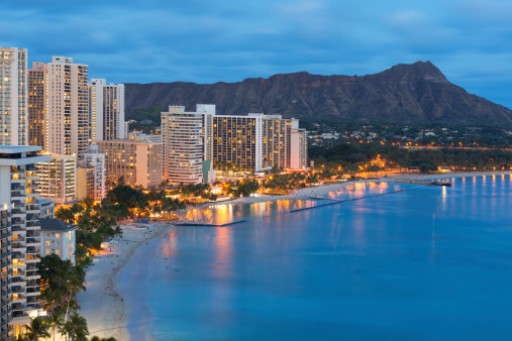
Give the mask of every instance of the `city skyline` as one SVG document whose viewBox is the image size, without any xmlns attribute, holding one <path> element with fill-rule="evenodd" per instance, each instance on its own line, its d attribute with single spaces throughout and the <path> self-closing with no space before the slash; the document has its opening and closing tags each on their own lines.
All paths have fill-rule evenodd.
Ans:
<svg viewBox="0 0 512 341">
<path fill-rule="evenodd" d="M 510 29 L 507 21 L 512 11 L 512 6 L 504 1 L 454 0 L 439 4 L 414 4 L 397 0 L 385 3 L 334 1 L 266 1 L 248 4 L 239 4 L 229 1 L 215 3 L 199 0 L 179 4 L 153 0 L 140 3 L 135 1 L 82 3 L 69 6 L 59 0 L 41 4 L 35 1 L 18 2 L 7 0 L 0 4 L 3 16 L 0 28 L 4 34 L 0 45 L 27 48 L 29 52 L 29 61 L 49 62 L 53 55 L 71 56 L 76 62 L 90 65 L 90 78 L 106 78 L 115 83 L 189 81 L 198 83 L 235 82 L 254 77 L 267 77 L 277 73 L 305 71 L 315 74 L 361 75 L 379 72 L 395 64 L 429 59 L 442 70 L 449 80 L 473 93 L 508 107 L 512 105 L 506 90 L 512 82 L 512 52 L 506 43 Z M 48 41 L 40 37 L 52 36 Z"/>
</svg>

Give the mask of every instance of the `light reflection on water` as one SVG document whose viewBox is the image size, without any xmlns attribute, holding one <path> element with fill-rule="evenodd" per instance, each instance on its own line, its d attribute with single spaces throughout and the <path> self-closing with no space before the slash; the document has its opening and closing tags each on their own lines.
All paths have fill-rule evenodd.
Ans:
<svg viewBox="0 0 512 341">
<path fill-rule="evenodd" d="M 138 280 L 124 283 L 151 283 L 134 288 L 150 307 L 149 312 L 129 311 L 128 325 L 151 321 L 144 327 L 153 332 L 157 340 L 185 339 L 190 340 L 337 340 L 341 339 L 378 340 L 460 340 L 507 339 L 512 333 L 512 318 L 509 313 L 512 297 L 509 287 L 512 280 L 512 205 L 511 179 L 509 175 L 483 178 L 451 179 L 453 187 L 414 186 L 379 183 L 357 184 L 331 194 L 332 199 L 347 199 L 393 192 L 403 188 L 412 190 L 293 213 L 286 213 L 307 203 L 290 200 L 277 203 L 227 204 L 209 208 L 206 218 L 218 215 L 227 220 L 248 219 L 245 223 L 227 227 L 175 227 L 167 237 L 144 248 L 134 256 L 149 260 L 128 265 L 120 280 L 132 274 Z M 138 296 L 123 295 L 139 304 Z M 144 263 L 142 273 L 135 266 Z M 135 340 L 138 331 L 131 327 Z"/>
<path fill-rule="evenodd" d="M 186 220 L 193 222 L 197 222 L 209 224 L 224 224 L 241 220 L 253 217 L 260 217 L 285 213 L 295 210 L 319 206 L 329 202 L 329 200 L 347 200 L 364 197 L 370 195 L 390 193 L 400 190 L 404 187 L 399 184 L 383 182 L 356 182 L 323 195 L 320 189 L 316 191 L 313 189 L 311 199 L 281 199 L 273 201 L 263 201 L 248 203 L 231 203 L 215 204 L 208 207 L 189 209 L 185 215 Z M 318 200 L 324 198 L 327 200 Z"/>
<path fill-rule="evenodd" d="M 274 201 L 266 201 L 251 203 L 232 203 L 218 204 L 203 208 L 194 208 L 187 211 L 186 218 L 189 221 L 213 224 L 224 224 L 241 220 L 253 217 L 259 217 L 284 213 L 288 212 L 292 210 L 317 206 L 317 201 L 313 200 L 295 199 L 281 199 Z"/>
</svg>

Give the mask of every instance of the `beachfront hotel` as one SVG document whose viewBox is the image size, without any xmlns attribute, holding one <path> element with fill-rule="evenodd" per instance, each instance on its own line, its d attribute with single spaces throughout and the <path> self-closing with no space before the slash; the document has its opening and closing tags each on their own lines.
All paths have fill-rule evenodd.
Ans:
<svg viewBox="0 0 512 341">
<path fill-rule="evenodd" d="M 92 79 L 89 84 L 89 99 L 91 130 L 91 142 L 106 140 L 126 139 L 127 135 L 127 131 L 125 131 L 125 93 L 124 84 L 107 84 L 106 79 Z"/>
<path fill-rule="evenodd" d="M 247 116 L 227 115 L 217 115 L 213 117 L 212 142 L 214 168 L 218 170 L 231 170 L 253 172 L 260 171 L 263 166 L 263 114 L 251 114 Z"/>
<path fill-rule="evenodd" d="M 42 198 L 48 199 L 53 201 L 57 204 L 68 204 L 76 201 L 76 155 L 69 155 L 49 154 L 51 157 L 51 161 L 44 163 L 37 164 L 36 168 L 39 181 L 38 190 Z"/>
<path fill-rule="evenodd" d="M 17 336 L 23 331 L 25 325 L 30 323 L 30 319 L 43 313 L 39 306 L 38 299 L 40 292 L 38 281 L 40 277 L 36 264 L 40 261 L 39 254 L 41 243 L 39 217 L 41 212 L 36 189 L 37 176 L 35 170 L 35 163 L 50 161 L 50 156 L 40 154 L 41 147 L 35 146 L 0 146 L 0 206 L 2 210 L 1 217 L 1 253 L 2 258 L 1 291 L 2 307 L 1 316 L 2 320 L 0 336 L 4 338 L 8 335 Z"/>
<path fill-rule="evenodd" d="M 209 147 L 207 142 L 211 136 L 205 128 L 210 126 L 211 117 L 215 115 L 215 106 L 202 105 L 198 105 L 198 112 L 186 112 L 184 106 L 169 106 L 168 111 L 161 113 L 161 127 L 163 147 L 163 174 L 164 178 L 175 184 L 184 183 L 199 183 L 203 182 L 203 163 Z"/>
<path fill-rule="evenodd" d="M 307 153 L 307 133 L 305 129 L 299 128 L 299 120 L 292 120 L 292 124 L 290 134 L 290 169 L 297 170 L 306 170 L 308 166 Z"/>
<path fill-rule="evenodd" d="M 74 266 L 76 263 L 75 257 L 76 241 L 75 232 L 77 228 L 76 226 L 66 223 L 61 220 L 52 218 L 40 218 L 39 220 L 41 228 L 41 244 L 40 255 L 43 257 L 53 254 L 57 255 L 64 261 L 69 260 Z"/>
<path fill-rule="evenodd" d="M 157 187 L 162 181 L 162 144 L 157 137 L 142 134 L 138 135 L 129 135 L 129 139 L 104 141 L 98 141 L 99 150 L 106 154 L 106 166 L 107 182 L 110 184 L 118 183 L 122 177 L 126 185 L 139 186 L 143 188 Z"/>
<path fill-rule="evenodd" d="M 168 111 L 161 113 L 162 123 L 161 127 L 164 156 L 164 178 L 175 184 L 182 183 L 198 183 L 212 181 L 215 177 L 210 175 L 203 175 L 207 165 L 212 165 L 214 170 L 229 171 L 238 171 L 252 173 L 267 169 L 304 169 L 307 157 L 307 148 L 305 144 L 305 129 L 298 133 L 298 119 L 283 119 L 281 115 L 248 114 L 247 116 L 233 115 L 217 115 L 215 111 L 215 105 L 198 104 L 195 112 L 186 112 L 184 106 L 169 106 Z M 292 143 L 292 130 L 297 136 L 293 140 L 298 143 Z M 292 164 L 292 154 L 296 159 Z"/>
<path fill-rule="evenodd" d="M 27 65 L 28 53 L 26 49 L 16 48 L 0 47 L 0 113 L 0 122 L 2 129 L 0 135 L 0 145 L 26 145 L 28 137 L 27 132 L 27 103 L 28 99 L 27 94 Z"/>
</svg>

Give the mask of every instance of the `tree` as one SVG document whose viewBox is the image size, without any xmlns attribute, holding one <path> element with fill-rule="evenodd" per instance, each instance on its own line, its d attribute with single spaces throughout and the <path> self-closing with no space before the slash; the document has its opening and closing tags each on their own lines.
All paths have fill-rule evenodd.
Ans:
<svg viewBox="0 0 512 341">
<path fill-rule="evenodd" d="M 46 322 L 48 326 L 52 329 L 53 340 L 55 341 L 55 338 L 57 333 L 57 329 L 61 327 L 63 325 L 62 312 L 65 310 L 62 310 L 58 311 L 54 311 L 51 315 L 46 318 Z"/>
<path fill-rule="evenodd" d="M 41 258 L 41 262 L 37 264 L 41 278 L 41 285 L 43 289 L 41 293 L 41 298 L 45 303 L 45 309 L 51 313 L 63 307 L 70 307 L 74 309 L 78 307 L 76 296 L 78 292 L 85 289 L 84 283 L 85 279 L 85 269 L 80 266 L 73 266 L 69 260 L 65 261 L 61 260 L 59 256 L 52 254 Z"/>
<path fill-rule="evenodd" d="M 81 316 L 76 313 L 74 313 L 69 320 L 62 325 L 59 329 L 60 332 L 65 335 L 69 341 L 87 341 L 87 336 L 89 333 L 87 325 L 87 321 Z"/>
<path fill-rule="evenodd" d="M 32 319 L 30 325 L 26 325 L 26 331 L 27 331 L 24 336 L 30 341 L 36 341 L 41 337 L 46 338 L 51 336 L 48 332 L 49 326 L 43 318 L 39 317 L 36 318 Z"/>
<path fill-rule="evenodd" d="M 94 336 L 89 340 L 92 341 L 117 341 L 114 337 L 104 338 L 99 338 L 98 336 Z"/>
</svg>

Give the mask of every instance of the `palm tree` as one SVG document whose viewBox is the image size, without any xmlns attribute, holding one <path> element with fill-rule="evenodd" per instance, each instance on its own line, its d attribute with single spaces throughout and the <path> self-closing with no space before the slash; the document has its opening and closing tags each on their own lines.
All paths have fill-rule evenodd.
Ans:
<svg viewBox="0 0 512 341">
<path fill-rule="evenodd" d="M 60 311 L 54 311 L 46 320 L 47 323 L 52 330 L 53 340 L 54 341 L 57 333 L 57 328 L 58 328 L 63 325 L 63 321 L 62 316 L 59 312 Z"/>
<path fill-rule="evenodd" d="M 87 335 L 89 334 L 87 326 L 87 322 L 85 318 L 82 317 L 76 313 L 74 313 L 69 320 L 60 327 L 59 330 L 62 334 L 66 335 L 68 341 L 87 341 Z"/>
<path fill-rule="evenodd" d="M 50 335 L 48 331 L 49 326 L 43 318 L 37 317 L 39 318 L 36 318 L 32 319 L 30 325 L 26 326 L 26 331 L 25 335 L 29 341 L 36 341 L 41 337 L 50 337 Z"/>
<path fill-rule="evenodd" d="M 89 340 L 92 341 L 117 341 L 114 337 L 104 338 L 99 338 L 98 336 L 94 336 Z"/>
</svg>

